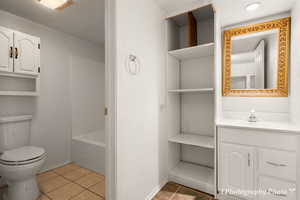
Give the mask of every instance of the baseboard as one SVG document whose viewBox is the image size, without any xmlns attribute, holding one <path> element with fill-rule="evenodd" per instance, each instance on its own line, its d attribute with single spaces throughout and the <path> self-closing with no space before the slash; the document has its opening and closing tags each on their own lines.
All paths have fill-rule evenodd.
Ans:
<svg viewBox="0 0 300 200">
<path fill-rule="evenodd" d="M 216 196 L 218 200 L 241 200 L 241 198 L 231 196 L 227 195 L 223 195 L 219 194 Z"/>
<path fill-rule="evenodd" d="M 62 163 L 57 165 L 45 168 L 44 168 L 38 173 L 41 173 L 53 170 L 53 169 L 61 167 L 68 164 L 73 163 L 70 161 L 66 161 Z"/>
<path fill-rule="evenodd" d="M 164 181 L 153 189 L 151 193 L 147 196 L 145 200 L 152 200 L 157 193 L 163 188 L 168 181 L 166 180 Z"/>
</svg>

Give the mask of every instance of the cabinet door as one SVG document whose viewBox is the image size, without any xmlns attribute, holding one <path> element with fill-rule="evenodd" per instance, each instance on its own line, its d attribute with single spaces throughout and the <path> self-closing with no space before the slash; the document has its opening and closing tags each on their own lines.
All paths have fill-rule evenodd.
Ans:
<svg viewBox="0 0 300 200">
<path fill-rule="evenodd" d="M 249 191 L 254 190 L 254 152 L 254 148 L 245 146 L 237 145 L 222 143 L 220 146 L 220 160 L 219 171 L 220 191 L 227 192 L 231 195 L 241 197 L 245 199 L 253 199 L 253 196 L 249 195 L 249 196 L 241 194 L 239 191 Z"/>
<path fill-rule="evenodd" d="M 14 52 L 14 72 L 28 74 L 38 74 L 38 69 L 40 61 L 40 54 L 39 45 L 40 41 L 39 38 L 34 37 L 23 33 L 15 32 L 14 35 Z"/>
<path fill-rule="evenodd" d="M 259 200 L 296 200 L 296 186 L 294 183 L 290 182 L 283 181 L 279 179 L 272 178 L 263 176 L 259 176 L 259 189 L 266 192 L 265 194 L 261 193 L 259 196 Z"/>
<path fill-rule="evenodd" d="M 13 44 L 13 33 L 11 30 L 4 28 L 0 27 L 0 69 L 1 71 L 12 72 L 13 70 L 13 56 L 12 52 Z"/>
</svg>

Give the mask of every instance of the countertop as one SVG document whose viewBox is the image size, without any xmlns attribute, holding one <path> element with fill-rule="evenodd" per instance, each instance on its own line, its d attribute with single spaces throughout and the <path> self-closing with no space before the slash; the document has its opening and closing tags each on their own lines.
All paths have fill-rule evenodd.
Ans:
<svg viewBox="0 0 300 200">
<path fill-rule="evenodd" d="M 281 122 L 273 121 L 275 122 L 268 121 L 248 122 L 248 121 L 233 119 L 222 119 L 217 122 L 217 126 L 219 127 L 232 128 L 242 128 L 246 129 L 265 130 L 271 131 L 284 132 L 300 134 L 300 124 L 295 124 L 288 122 Z"/>
</svg>

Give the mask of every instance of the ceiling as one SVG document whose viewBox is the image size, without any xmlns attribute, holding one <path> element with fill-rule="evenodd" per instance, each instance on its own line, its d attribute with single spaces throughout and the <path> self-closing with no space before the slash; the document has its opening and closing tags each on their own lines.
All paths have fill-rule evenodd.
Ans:
<svg viewBox="0 0 300 200">
<path fill-rule="evenodd" d="M 76 0 L 76 3 L 62 11 L 58 11 L 49 9 L 41 5 L 34 0 L 0 0 L 0 9 L 4 10 L 16 15 L 26 18 L 30 20 L 47 26 L 69 34 L 73 35 L 77 37 L 97 44 L 103 46 L 105 42 L 105 0 Z"/>
<path fill-rule="evenodd" d="M 259 18 L 280 13 L 290 10 L 296 0 L 216 0 L 216 7 L 219 12 L 222 26 L 225 26 L 242 22 L 251 20 L 257 18 Z M 252 2 L 261 2 L 261 6 L 258 10 L 250 12 L 245 11 L 245 5 L 246 5 Z"/>
<path fill-rule="evenodd" d="M 36 0 L 0 0 L 0 9 L 28 19 L 30 20 L 47 26 L 92 42 L 96 43 L 100 45 L 104 45 L 105 37 L 105 4 L 104 0 L 76 0 L 77 2 L 70 7 L 62 11 L 57 11 L 46 8 L 36 2 Z M 215 2 L 215 6 L 219 13 L 222 26 L 225 26 L 233 24 L 282 12 L 290 10 L 296 0 L 156 0 L 159 4 L 167 13 L 171 13 L 190 4 L 194 5 L 200 2 L 208 2 L 213 1 Z M 246 12 L 244 8 L 246 3 L 259 1 L 263 4 L 257 11 L 251 12 Z"/>
<path fill-rule="evenodd" d="M 296 0 L 212 0 L 215 4 L 215 6 L 220 16 L 221 25 L 226 26 L 246 21 L 271 15 L 287 11 L 291 9 L 293 5 Z M 156 0 L 164 10 L 170 13 L 179 9 L 177 8 L 184 6 L 188 4 L 194 5 L 198 2 L 209 2 L 209 0 Z M 258 10 L 251 12 L 246 12 L 244 6 L 252 2 L 261 2 L 262 6 Z"/>
<path fill-rule="evenodd" d="M 190 4 L 199 2 L 199 0 L 156 0 L 157 3 L 158 1 L 158 3 L 166 12 L 171 13 L 171 12 L 176 10 L 181 7 L 183 7 L 187 4 Z"/>
</svg>

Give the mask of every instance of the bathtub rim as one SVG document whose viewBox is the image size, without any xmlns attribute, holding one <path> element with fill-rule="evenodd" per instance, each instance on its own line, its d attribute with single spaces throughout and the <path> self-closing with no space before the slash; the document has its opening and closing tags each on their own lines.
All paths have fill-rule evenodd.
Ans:
<svg viewBox="0 0 300 200">
<path fill-rule="evenodd" d="M 89 134 L 84 134 L 86 135 L 83 135 L 72 137 L 72 140 L 76 140 L 77 141 L 86 143 L 91 144 L 104 148 L 106 148 L 106 144 L 103 142 L 94 141 L 89 139 L 86 139 L 85 136 Z"/>
</svg>

